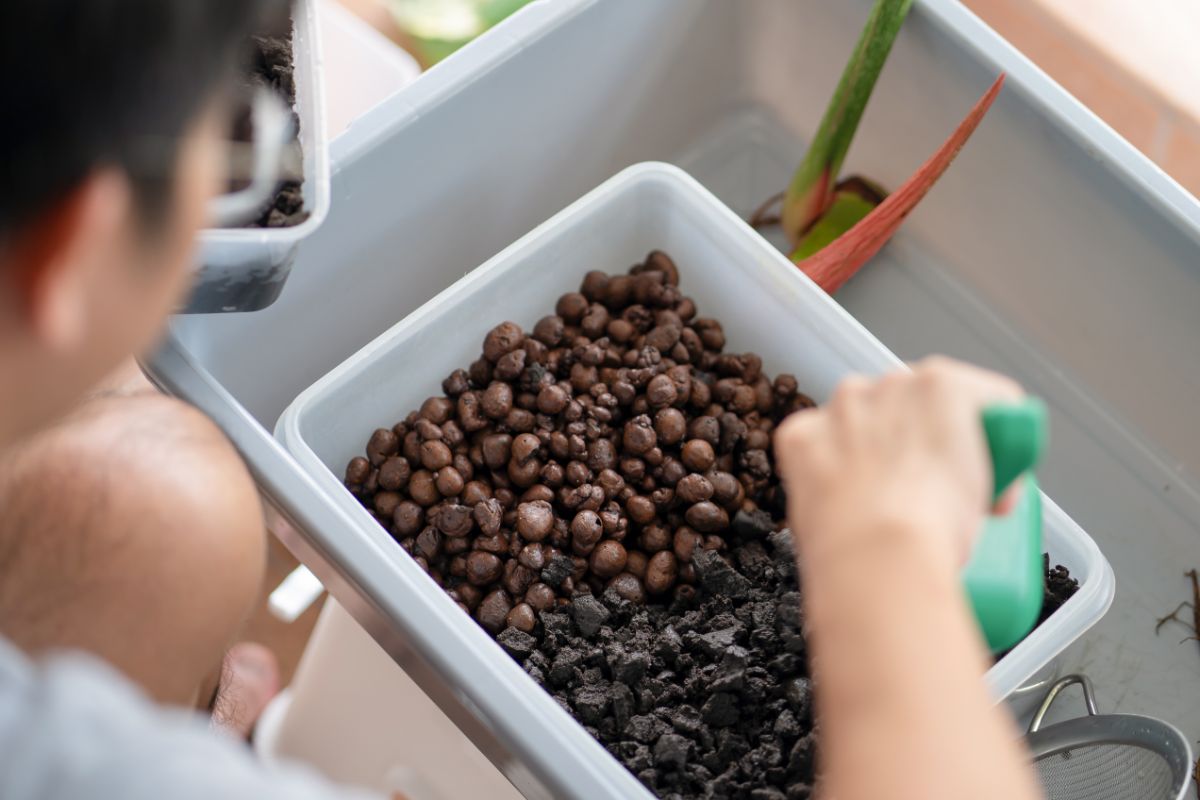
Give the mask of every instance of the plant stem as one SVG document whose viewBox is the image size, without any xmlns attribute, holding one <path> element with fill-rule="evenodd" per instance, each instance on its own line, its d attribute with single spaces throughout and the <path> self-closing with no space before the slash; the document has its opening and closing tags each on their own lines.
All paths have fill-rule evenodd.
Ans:
<svg viewBox="0 0 1200 800">
<path fill-rule="evenodd" d="M 814 254 L 804 258 L 804 251 L 793 252 L 792 258 L 809 277 L 832 294 L 860 269 L 892 236 L 907 216 L 949 166 L 980 123 L 1000 91 L 1006 77 L 1002 73 L 974 106 L 946 141 L 906 182 L 851 228 Z"/>
<path fill-rule="evenodd" d="M 912 4 L 912 0 L 877 0 L 806 155 L 793 177 L 785 198 L 782 216 L 783 228 L 793 246 L 830 205 L 838 174 L 869 99 L 896 37 Z"/>
<path fill-rule="evenodd" d="M 826 211 L 805 233 L 791 256 L 792 260 L 799 261 L 814 255 L 849 230 L 872 211 L 879 204 L 871 202 L 852 192 L 838 191 Z"/>
</svg>

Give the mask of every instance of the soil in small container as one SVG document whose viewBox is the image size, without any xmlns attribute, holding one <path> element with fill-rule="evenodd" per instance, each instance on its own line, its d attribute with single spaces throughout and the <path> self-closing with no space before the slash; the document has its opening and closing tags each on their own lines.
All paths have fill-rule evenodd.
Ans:
<svg viewBox="0 0 1200 800">
<path fill-rule="evenodd" d="M 403 421 L 374 432 L 365 451 L 347 465 L 345 484 L 430 575 L 645 786 L 664 797 L 808 798 L 815 780 L 817 732 L 802 626 L 801 598 L 785 515 L 785 497 L 773 464 L 771 433 L 784 416 L 813 406 L 791 375 L 766 376 L 755 353 L 726 353 L 722 324 L 704 316 L 679 287 L 679 270 L 666 254 L 656 251 L 623 276 L 592 272 L 528 332 L 508 321 L 488 332 L 480 359 L 445 378 L 442 396 L 430 397 Z M 1074 591 L 1064 571 L 1051 574 L 1050 591 Z"/>
<path fill-rule="evenodd" d="M 277 32 L 252 36 L 250 42 L 250 60 L 245 72 L 246 81 L 250 92 L 264 86 L 278 93 L 294 109 L 296 97 L 292 24 L 289 16 L 273 27 Z M 305 210 L 301 183 L 294 180 L 284 180 L 280 184 L 272 200 L 248 227 L 270 228 L 293 227 L 305 221 L 310 214 Z M 245 142 L 252 141 L 253 134 L 249 110 L 240 115 L 235 127 L 234 139 Z M 294 130 L 299 132 L 299 118 L 292 110 Z"/>
<path fill-rule="evenodd" d="M 1077 592 L 1079 585 L 1078 580 L 1071 577 L 1068 569 L 1060 565 L 1050 568 L 1049 554 L 1044 554 L 1044 567 L 1046 574 L 1043 605 L 1039 616 L 1038 625 L 1043 623 Z"/>
</svg>

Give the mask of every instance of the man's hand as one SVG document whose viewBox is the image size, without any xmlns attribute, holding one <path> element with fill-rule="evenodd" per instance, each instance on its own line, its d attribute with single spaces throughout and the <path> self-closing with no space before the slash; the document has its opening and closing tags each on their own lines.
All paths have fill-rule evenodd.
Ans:
<svg viewBox="0 0 1200 800">
<path fill-rule="evenodd" d="M 991 502 L 992 478 L 980 413 L 987 403 L 1019 400 L 1022 390 L 1009 379 L 962 364 L 937 358 L 876 381 L 849 378 L 825 407 L 796 413 L 779 427 L 775 441 L 776 460 L 787 489 L 789 519 L 798 543 L 808 646 L 817 692 L 817 710 L 821 720 L 824 794 L 842 800 L 873 800 L 884 797 L 908 800 L 1029 800 L 1039 797 L 1038 785 L 1019 747 L 1015 725 L 988 695 L 982 677 L 990 662 L 957 575 Z"/>
<path fill-rule="evenodd" d="M 898 372 L 873 382 L 857 376 L 844 380 L 827 406 L 791 415 L 776 433 L 775 452 L 789 499 L 789 520 L 803 550 L 845 543 L 848 536 L 906 532 L 919 536 L 930 554 L 944 554 L 946 565 L 956 569 L 968 558 L 971 543 L 990 505 L 992 477 L 980 416 L 982 408 L 989 403 L 1018 400 L 1023 394 L 1019 386 L 1008 378 L 948 359 L 934 358 L 918 363 L 911 373 Z"/>
</svg>

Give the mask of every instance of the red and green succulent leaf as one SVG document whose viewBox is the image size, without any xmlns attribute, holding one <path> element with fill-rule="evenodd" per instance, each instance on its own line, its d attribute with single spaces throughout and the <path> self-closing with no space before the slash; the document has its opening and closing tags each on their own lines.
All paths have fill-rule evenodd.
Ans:
<svg viewBox="0 0 1200 800">
<path fill-rule="evenodd" d="M 807 275 L 831 294 L 837 290 L 886 244 L 907 216 L 946 170 L 978 126 L 1003 86 L 1005 75 L 1001 74 L 965 117 L 947 140 L 905 183 L 847 230 L 816 251 L 802 246 L 790 256 Z"/>
<path fill-rule="evenodd" d="M 815 254 L 849 230 L 862 219 L 866 217 L 879 204 L 850 191 L 841 190 L 836 192 L 830 205 L 821 216 L 802 237 L 791 256 L 793 261 L 804 259 Z"/>
<path fill-rule="evenodd" d="M 783 229 L 794 246 L 831 204 L 838 174 L 875 85 L 913 0 L 877 0 L 805 157 L 795 173 L 785 195 L 782 213 Z"/>
</svg>

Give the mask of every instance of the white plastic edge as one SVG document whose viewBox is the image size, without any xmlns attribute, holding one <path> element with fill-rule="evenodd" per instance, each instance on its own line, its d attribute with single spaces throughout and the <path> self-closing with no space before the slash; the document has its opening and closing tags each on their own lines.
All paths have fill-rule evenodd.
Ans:
<svg viewBox="0 0 1200 800">
<path fill-rule="evenodd" d="M 420 116 L 453 97 L 476 80 L 599 0 L 534 0 L 523 8 L 424 73 L 420 79 L 360 120 L 331 144 L 333 163 L 338 166 L 353 160 L 372 148 L 377 141 L 387 138 L 416 121 Z"/>
<path fill-rule="evenodd" d="M 305 612 L 325 591 L 324 587 L 316 576 L 302 564 L 293 570 L 268 596 L 268 608 L 272 615 L 281 621 L 290 624 Z"/>
</svg>

